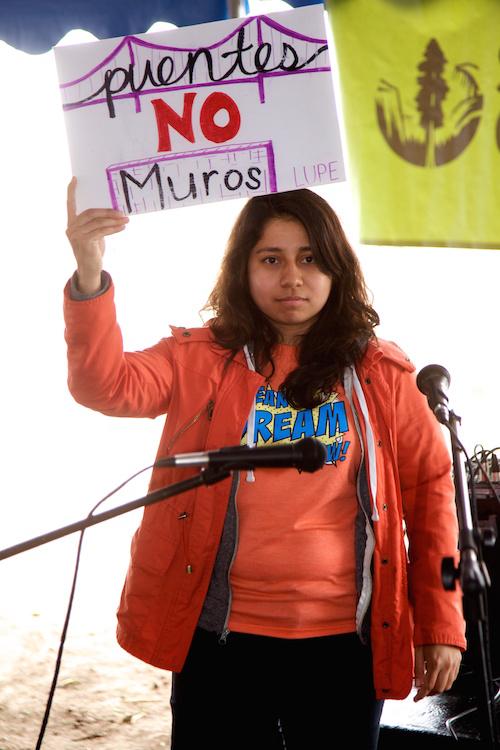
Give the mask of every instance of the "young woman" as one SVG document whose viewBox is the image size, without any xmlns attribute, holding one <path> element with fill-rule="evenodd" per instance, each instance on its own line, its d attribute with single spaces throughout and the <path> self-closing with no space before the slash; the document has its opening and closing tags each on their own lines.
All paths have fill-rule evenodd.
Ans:
<svg viewBox="0 0 500 750">
<path fill-rule="evenodd" d="M 310 475 L 290 469 L 258 469 L 149 507 L 133 540 L 131 561 L 118 614 L 118 642 L 136 657 L 172 672 L 173 750 L 213 746 L 227 750 L 343 748 L 347 742 L 362 748 L 375 748 L 383 698 L 405 698 L 416 679 L 417 700 L 450 688 L 458 671 L 465 636 L 459 594 L 442 589 L 440 571 L 442 557 L 456 554 L 457 530 L 449 457 L 436 421 L 415 384 L 413 365 L 396 345 L 378 340 L 373 333 L 379 317 L 369 304 L 360 266 L 331 207 L 313 191 L 301 190 L 250 199 L 233 227 L 218 281 L 208 301 L 214 316 L 205 328 L 172 328 L 172 335 L 143 352 L 124 353 L 114 310 L 112 281 L 101 268 L 105 236 L 123 230 L 128 218 L 110 209 L 74 212 L 74 181 L 68 195 L 68 234 L 79 268 L 65 291 L 70 390 L 79 402 L 110 415 L 155 417 L 169 412 L 157 455 L 216 449 L 241 443 L 253 447 L 291 442 L 311 435 L 324 442 L 327 452 L 325 467 Z M 151 491 L 194 473 L 193 469 L 155 469 Z"/>
</svg>

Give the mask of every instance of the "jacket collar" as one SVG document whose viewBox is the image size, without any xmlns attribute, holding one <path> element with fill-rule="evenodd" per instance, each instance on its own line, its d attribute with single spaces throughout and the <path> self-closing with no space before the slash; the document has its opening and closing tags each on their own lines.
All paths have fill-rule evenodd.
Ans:
<svg viewBox="0 0 500 750">
<path fill-rule="evenodd" d="M 368 342 L 361 365 L 364 371 L 368 372 L 384 358 L 406 371 L 413 372 L 416 368 L 403 350 L 393 342 L 375 338 Z M 214 344 L 214 350 L 222 356 L 228 356 L 228 350 L 217 345 L 210 327 L 208 325 L 201 327 L 194 327 L 190 328 L 174 326 L 170 326 L 172 335 L 179 345 L 196 342 L 205 342 Z M 235 356 L 234 361 L 247 366 L 243 349 Z"/>
<path fill-rule="evenodd" d="M 398 345 L 393 342 L 376 338 L 369 341 L 361 365 L 363 369 L 367 372 L 379 363 L 381 359 L 386 359 L 397 366 L 401 369 L 412 373 L 416 368 L 404 351 Z"/>
<path fill-rule="evenodd" d="M 173 336 L 177 343 L 184 344 L 194 342 L 213 342 L 214 340 L 211 330 L 208 326 L 188 328 L 182 326 L 180 327 L 171 325 L 170 328 Z"/>
<path fill-rule="evenodd" d="M 212 345 L 213 352 L 225 358 L 230 357 L 230 351 L 217 344 L 213 334 L 209 326 L 187 328 L 170 325 L 172 335 L 177 344 L 183 345 L 191 343 L 207 343 Z M 248 369 L 247 363 L 243 349 L 236 353 L 232 360 Z"/>
</svg>

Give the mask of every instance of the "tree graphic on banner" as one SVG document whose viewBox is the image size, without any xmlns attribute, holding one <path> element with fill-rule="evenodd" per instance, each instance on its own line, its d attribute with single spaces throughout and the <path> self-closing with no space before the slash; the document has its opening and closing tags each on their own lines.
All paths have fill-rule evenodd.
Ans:
<svg viewBox="0 0 500 750">
<path fill-rule="evenodd" d="M 379 80 L 378 93 L 375 103 L 377 122 L 381 132 L 392 151 L 406 161 L 417 166 L 429 168 L 440 167 L 458 157 L 471 142 L 479 126 L 484 102 L 476 77 L 478 66 L 472 62 L 462 62 L 454 65 L 450 74 L 446 75 L 445 70 L 447 60 L 437 40 L 432 37 L 423 51 L 423 59 L 416 65 L 417 73 L 415 81 L 418 87 L 416 96 L 412 96 L 413 108 L 408 105 L 408 86 L 404 89 L 383 78 Z"/>
<path fill-rule="evenodd" d="M 420 122 L 425 131 L 425 166 L 435 166 L 435 130 L 443 126 L 443 116 L 442 103 L 445 98 L 449 88 L 442 76 L 445 65 L 447 61 L 435 39 L 431 39 L 424 53 L 424 60 L 418 65 L 418 69 L 424 74 L 416 79 L 421 88 L 416 98 L 417 110 L 421 113 Z"/>
</svg>

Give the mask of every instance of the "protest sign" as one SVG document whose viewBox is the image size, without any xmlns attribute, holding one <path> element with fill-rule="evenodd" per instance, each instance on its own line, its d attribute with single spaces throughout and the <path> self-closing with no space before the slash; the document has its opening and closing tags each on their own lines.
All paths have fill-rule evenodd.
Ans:
<svg viewBox="0 0 500 750">
<path fill-rule="evenodd" d="M 344 173 L 322 4 L 286 12 L 220 22 L 55 49 L 73 171 L 78 178 L 77 207 L 79 211 L 92 206 L 114 207 L 131 214 L 287 190 L 343 180 Z"/>
</svg>

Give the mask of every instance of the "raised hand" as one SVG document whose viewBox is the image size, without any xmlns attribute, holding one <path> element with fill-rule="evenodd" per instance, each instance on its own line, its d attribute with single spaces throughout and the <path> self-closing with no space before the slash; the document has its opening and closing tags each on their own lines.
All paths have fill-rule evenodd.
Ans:
<svg viewBox="0 0 500 750">
<path fill-rule="evenodd" d="M 86 294 L 91 294 L 99 290 L 101 283 L 101 275 L 105 245 L 104 237 L 120 232 L 124 229 L 129 220 L 127 216 L 120 211 L 112 209 L 88 209 L 79 214 L 76 213 L 76 203 L 75 196 L 77 180 L 74 176 L 68 186 L 67 201 L 67 211 L 68 221 L 66 233 L 73 250 L 77 263 L 78 286 L 80 291 Z"/>
</svg>

